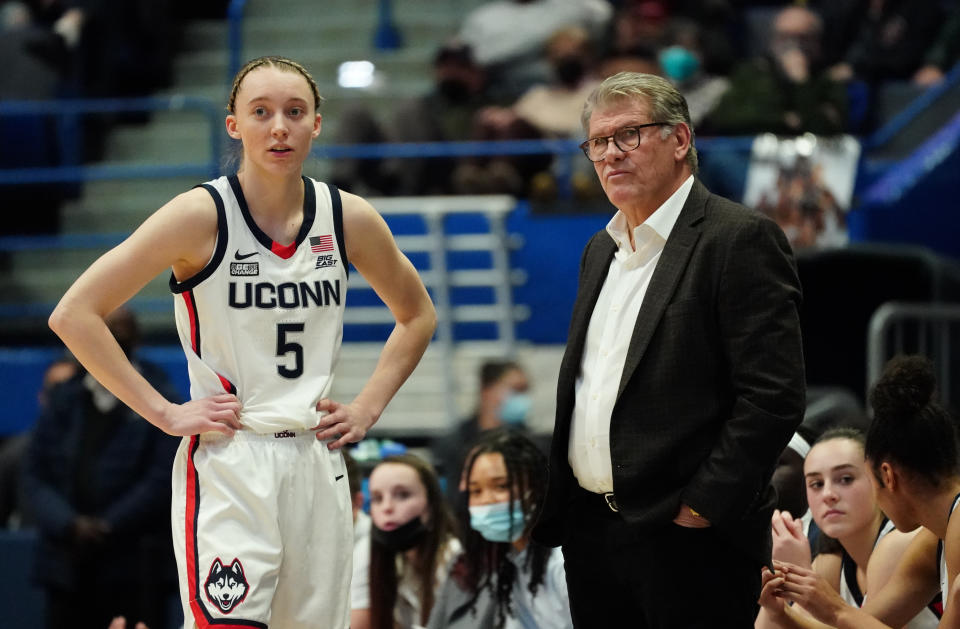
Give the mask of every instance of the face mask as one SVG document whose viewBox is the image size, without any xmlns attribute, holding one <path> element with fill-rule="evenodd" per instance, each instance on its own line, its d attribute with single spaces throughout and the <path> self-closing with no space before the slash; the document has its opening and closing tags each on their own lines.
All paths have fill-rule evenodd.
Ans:
<svg viewBox="0 0 960 629">
<path fill-rule="evenodd" d="M 681 46 L 672 46 L 662 50 L 659 54 L 659 61 L 662 68 L 667 77 L 676 83 L 680 83 L 690 78 L 699 70 L 700 64 L 699 59 L 689 50 Z"/>
<path fill-rule="evenodd" d="M 420 517 L 416 516 L 410 521 L 392 530 L 387 531 L 379 528 L 374 524 L 371 528 L 371 536 L 373 540 L 394 552 L 403 552 L 409 550 L 418 544 L 426 534 L 427 530 Z"/>
<path fill-rule="evenodd" d="M 98 381 L 88 373 L 84 376 L 83 383 L 84 387 L 90 392 L 93 405 L 99 412 L 105 414 L 109 413 L 116 408 L 119 403 L 118 399 Z"/>
<path fill-rule="evenodd" d="M 526 419 L 532 406 L 532 399 L 528 394 L 516 392 L 512 392 L 507 395 L 500 406 L 499 413 L 501 420 L 508 424 L 514 425 L 523 423 Z"/>
<path fill-rule="evenodd" d="M 572 87 L 577 85 L 584 75 L 586 70 L 584 62 L 579 58 L 575 56 L 570 56 L 558 59 L 554 69 L 558 80 L 564 85 Z"/>
<path fill-rule="evenodd" d="M 469 87 L 465 82 L 455 79 L 443 79 L 438 84 L 438 89 L 444 98 L 454 103 L 463 103 L 469 100 L 470 96 Z"/>
<path fill-rule="evenodd" d="M 525 518 L 520 500 L 514 500 L 511 507 L 509 502 L 503 502 L 469 507 L 471 528 L 477 531 L 486 540 L 492 542 L 505 542 L 512 543 L 522 536 L 525 526 Z"/>
</svg>

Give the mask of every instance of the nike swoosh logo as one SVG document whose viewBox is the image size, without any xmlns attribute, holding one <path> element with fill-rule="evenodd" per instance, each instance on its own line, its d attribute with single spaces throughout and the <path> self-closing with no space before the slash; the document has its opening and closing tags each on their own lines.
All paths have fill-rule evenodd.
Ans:
<svg viewBox="0 0 960 629">
<path fill-rule="evenodd" d="M 335 477 L 335 481 L 337 481 L 344 477 L 342 476 L 344 475 L 339 475 Z"/>
<path fill-rule="evenodd" d="M 243 260 L 258 254 L 260 252 L 255 251 L 251 253 L 241 254 L 238 249 L 235 253 L 235 260 Z"/>
</svg>

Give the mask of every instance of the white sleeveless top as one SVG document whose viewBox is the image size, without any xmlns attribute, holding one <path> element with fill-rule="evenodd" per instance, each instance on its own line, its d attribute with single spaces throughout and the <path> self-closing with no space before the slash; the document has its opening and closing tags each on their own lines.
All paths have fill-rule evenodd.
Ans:
<svg viewBox="0 0 960 629">
<path fill-rule="evenodd" d="M 938 543 L 937 555 L 938 554 L 939 575 L 941 588 L 941 594 L 943 602 L 943 607 L 945 610 L 949 594 L 950 585 L 949 581 L 945 556 L 943 549 L 944 543 L 941 539 Z M 948 523 L 950 518 L 960 502 L 960 493 L 954 499 L 948 518 Z"/>
<path fill-rule="evenodd" d="M 315 403 L 330 392 L 341 343 L 347 284 L 347 269 L 340 195 L 336 188 L 304 177 L 303 223 L 294 242 L 285 246 L 273 241 L 254 223 L 236 175 L 213 180 L 202 185 L 214 198 L 218 216 L 218 232 L 215 250 L 209 262 L 198 274 L 180 283 L 171 274 L 170 287 L 174 295 L 176 324 L 188 364 L 192 400 L 228 391 L 236 394 L 242 404 L 240 420 L 245 427 L 262 433 L 313 428 L 318 421 Z"/>
<path fill-rule="evenodd" d="M 841 570 L 840 587 L 840 595 L 843 600 L 854 607 L 862 607 L 867 595 L 862 594 L 856 579 L 857 566 L 849 555 L 844 550 Z M 933 609 L 934 602 L 932 602 L 905 625 L 905 629 L 935 629 L 939 623 L 939 616 Z M 895 529 L 893 522 L 884 518 L 874 546 L 876 548 L 882 538 Z"/>
</svg>

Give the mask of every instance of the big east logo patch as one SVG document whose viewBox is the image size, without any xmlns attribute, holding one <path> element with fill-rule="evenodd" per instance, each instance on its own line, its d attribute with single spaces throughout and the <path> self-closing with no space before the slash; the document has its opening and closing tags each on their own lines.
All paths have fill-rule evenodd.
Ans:
<svg viewBox="0 0 960 629">
<path fill-rule="evenodd" d="M 205 584 L 205 590 L 209 601 L 214 604 L 225 614 L 230 612 L 243 601 L 249 589 L 249 585 L 245 578 L 240 560 L 235 558 L 229 566 L 224 567 L 221 561 L 218 557 L 212 565 Z"/>
</svg>

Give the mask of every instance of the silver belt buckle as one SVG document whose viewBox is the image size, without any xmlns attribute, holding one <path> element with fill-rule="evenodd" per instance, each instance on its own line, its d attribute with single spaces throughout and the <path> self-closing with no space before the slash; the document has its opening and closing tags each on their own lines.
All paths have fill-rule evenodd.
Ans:
<svg viewBox="0 0 960 629">
<path fill-rule="evenodd" d="M 619 508 L 616 501 L 615 496 L 613 492 L 607 492 L 603 494 L 603 495 L 608 507 L 614 512 L 619 512 Z"/>
</svg>

